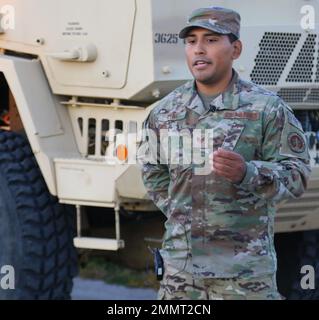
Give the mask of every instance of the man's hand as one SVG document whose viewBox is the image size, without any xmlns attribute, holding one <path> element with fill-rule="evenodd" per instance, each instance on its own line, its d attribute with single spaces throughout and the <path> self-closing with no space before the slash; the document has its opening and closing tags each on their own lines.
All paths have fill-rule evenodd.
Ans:
<svg viewBox="0 0 319 320">
<path fill-rule="evenodd" d="M 235 152 L 226 150 L 218 147 L 218 150 L 210 154 L 209 158 L 210 158 L 211 169 L 219 176 L 223 177 L 233 183 L 240 183 L 243 179 L 246 173 L 246 164 L 244 158 L 239 154 Z"/>
</svg>

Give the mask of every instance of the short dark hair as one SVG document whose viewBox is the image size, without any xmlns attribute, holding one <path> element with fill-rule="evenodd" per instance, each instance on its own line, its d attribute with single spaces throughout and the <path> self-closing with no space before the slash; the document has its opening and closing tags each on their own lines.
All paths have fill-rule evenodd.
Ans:
<svg viewBox="0 0 319 320">
<path fill-rule="evenodd" d="M 228 37 L 231 44 L 232 43 L 234 42 L 239 39 L 233 34 L 227 34 Z"/>
</svg>

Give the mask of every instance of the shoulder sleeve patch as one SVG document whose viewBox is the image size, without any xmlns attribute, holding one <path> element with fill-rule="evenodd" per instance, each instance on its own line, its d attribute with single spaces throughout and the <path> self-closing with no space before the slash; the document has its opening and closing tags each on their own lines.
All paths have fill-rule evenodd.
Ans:
<svg viewBox="0 0 319 320">
<path fill-rule="evenodd" d="M 305 151 L 306 147 L 306 145 L 304 139 L 301 135 L 301 134 L 294 132 L 293 132 L 289 134 L 287 138 L 288 145 L 291 150 L 296 153 L 302 153 Z"/>
<path fill-rule="evenodd" d="M 297 118 L 295 117 L 293 113 L 289 111 L 290 112 L 287 112 L 288 121 L 291 125 L 296 127 L 300 130 L 302 130 L 302 128 L 301 124 Z"/>
<path fill-rule="evenodd" d="M 281 136 L 280 147 L 279 153 L 283 156 L 295 157 L 307 160 L 309 159 L 309 153 L 306 138 L 301 125 L 299 121 L 297 120 L 292 112 L 287 109 L 284 113 L 285 115 L 284 124 Z"/>
</svg>

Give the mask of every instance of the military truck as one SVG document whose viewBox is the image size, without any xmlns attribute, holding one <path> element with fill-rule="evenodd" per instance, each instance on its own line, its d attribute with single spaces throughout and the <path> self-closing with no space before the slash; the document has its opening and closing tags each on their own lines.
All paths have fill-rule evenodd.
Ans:
<svg viewBox="0 0 319 320">
<path fill-rule="evenodd" d="M 145 214 L 156 209 L 148 198 L 142 183 L 139 166 L 131 161 L 134 154 L 134 143 L 128 147 L 127 135 L 140 132 L 143 121 L 158 100 L 191 78 L 184 59 L 184 44 L 178 37 L 178 32 L 185 23 L 187 15 L 195 8 L 213 4 L 208 0 L 107 0 L 68 0 L 0 0 L 0 85 L 2 124 L 0 135 L 0 266 L 11 265 L 15 271 L 15 290 L 0 289 L 0 299 L 63 299 L 69 297 L 77 267 L 76 249 L 120 250 L 125 245 L 120 234 L 120 214 L 137 211 Z M 242 16 L 241 38 L 244 44 L 243 54 L 234 66 L 241 76 L 278 93 L 294 110 L 307 134 L 311 156 L 312 174 L 307 191 L 301 199 L 292 200 L 280 206 L 276 219 L 276 242 L 279 263 L 278 280 L 280 291 L 289 298 L 306 299 L 318 298 L 319 289 L 303 290 L 300 285 L 302 265 L 312 266 L 317 272 L 315 280 L 319 286 L 319 251 L 318 247 L 319 211 L 319 51 L 318 26 L 313 19 L 319 8 L 317 1 L 291 0 L 254 2 L 249 0 L 236 1 L 216 0 L 214 4 L 236 9 Z M 88 216 L 92 207 L 114 208 L 115 239 L 83 236 L 82 229 L 90 227 Z"/>
</svg>

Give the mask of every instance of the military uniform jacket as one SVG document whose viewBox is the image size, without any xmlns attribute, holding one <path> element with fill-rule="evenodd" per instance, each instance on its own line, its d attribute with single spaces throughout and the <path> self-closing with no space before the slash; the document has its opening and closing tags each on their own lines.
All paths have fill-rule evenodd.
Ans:
<svg viewBox="0 0 319 320">
<path fill-rule="evenodd" d="M 158 139 L 155 145 L 145 134 L 139 149 L 143 180 L 149 196 L 166 217 L 164 238 L 161 252 L 165 262 L 179 269 L 191 272 L 195 277 L 206 278 L 252 277 L 276 272 L 276 257 L 273 240 L 276 205 L 281 201 L 301 196 L 305 190 L 310 173 L 308 146 L 302 128 L 290 108 L 277 95 L 250 82 L 242 81 L 235 71 L 232 82 L 225 92 L 214 99 L 209 110 L 205 109 L 196 90 L 195 82 L 191 81 L 173 91 L 156 105 L 144 123 L 144 132 L 151 130 Z M 192 161 L 188 164 L 178 163 L 162 163 L 161 159 L 164 140 L 160 140 L 160 132 L 192 132 L 213 129 L 214 134 L 207 139 L 208 143 L 201 147 L 201 154 L 206 155 L 220 147 L 235 151 L 245 158 L 247 170 L 242 182 L 235 184 L 211 172 L 195 174 L 200 166 Z M 173 153 L 181 155 L 183 142 L 169 144 Z M 155 150 L 157 161 L 150 161 L 144 150 Z M 195 135 L 191 135 L 194 144 Z"/>
</svg>

